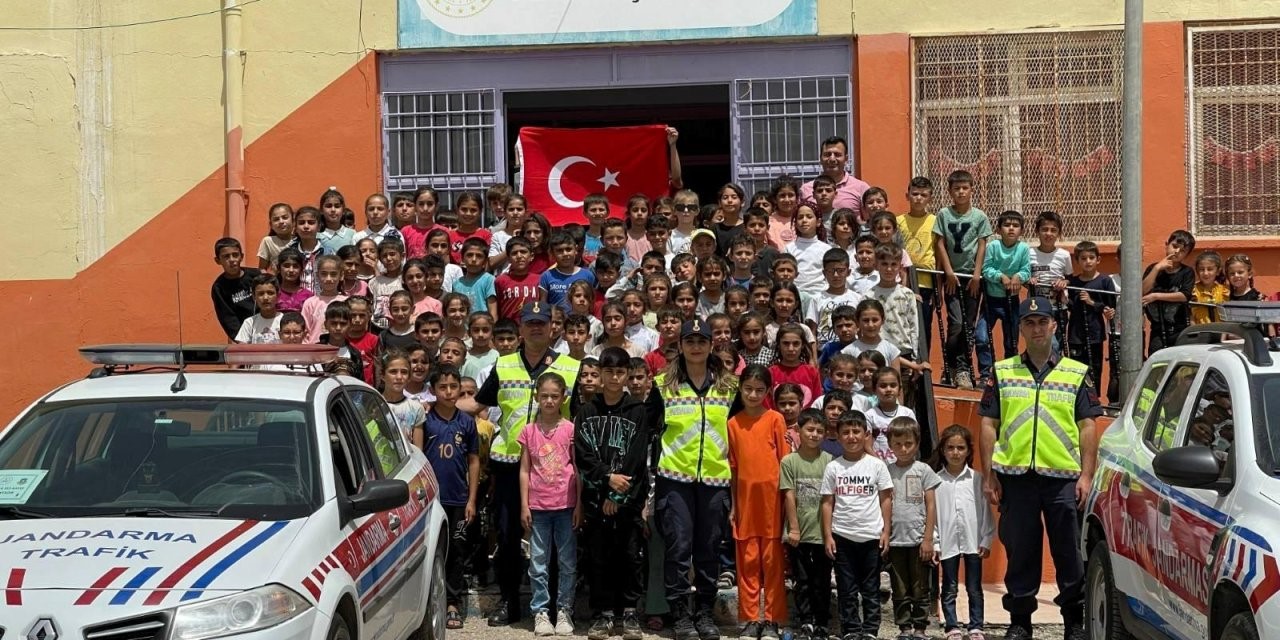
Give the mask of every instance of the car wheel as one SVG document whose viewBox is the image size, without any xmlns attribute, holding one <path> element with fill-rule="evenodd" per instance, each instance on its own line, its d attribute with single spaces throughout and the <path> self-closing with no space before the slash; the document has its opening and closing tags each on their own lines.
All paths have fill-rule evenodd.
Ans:
<svg viewBox="0 0 1280 640">
<path fill-rule="evenodd" d="M 1258 640 L 1259 636 L 1255 620 L 1249 613 L 1245 612 L 1234 615 L 1230 620 L 1225 627 L 1221 636 L 1221 640 Z"/>
<path fill-rule="evenodd" d="M 335 612 L 333 618 L 333 622 L 327 636 L 327 640 L 352 640 L 352 633 L 350 627 L 343 616 L 341 612 Z"/>
<path fill-rule="evenodd" d="M 1107 547 L 1104 541 L 1099 541 L 1093 548 L 1088 559 L 1087 574 L 1086 608 L 1090 640 L 1128 640 L 1132 637 L 1124 626 L 1120 616 L 1121 603 L 1115 585 Z"/>
<path fill-rule="evenodd" d="M 442 534 L 437 544 L 437 548 L 432 562 L 426 609 L 420 629 L 419 637 L 423 640 L 444 640 L 446 631 L 447 609 L 447 596 L 445 570 L 446 561 L 445 554 L 446 540 Z"/>
</svg>

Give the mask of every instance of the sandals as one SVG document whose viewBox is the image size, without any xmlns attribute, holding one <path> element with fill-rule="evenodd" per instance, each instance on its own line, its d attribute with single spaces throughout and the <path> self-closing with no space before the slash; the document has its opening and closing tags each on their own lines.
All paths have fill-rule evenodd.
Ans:
<svg viewBox="0 0 1280 640">
<path fill-rule="evenodd" d="M 646 626 L 650 631 L 659 632 L 663 630 L 664 622 L 662 617 L 654 615 L 655 616 L 649 616 L 646 622 Z"/>
<path fill-rule="evenodd" d="M 446 618 L 446 629 L 454 630 L 463 629 L 463 620 L 459 611 L 455 609 L 451 609 L 447 611 Z"/>
</svg>

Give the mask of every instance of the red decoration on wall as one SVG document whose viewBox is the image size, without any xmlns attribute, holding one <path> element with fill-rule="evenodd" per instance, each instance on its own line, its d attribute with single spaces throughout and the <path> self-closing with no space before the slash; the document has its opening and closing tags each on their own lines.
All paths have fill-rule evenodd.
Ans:
<svg viewBox="0 0 1280 640">
<path fill-rule="evenodd" d="M 933 147 L 928 151 L 929 163 L 934 169 L 935 175 L 948 176 L 952 171 L 961 170 L 968 171 L 976 179 L 980 181 L 989 175 L 997 173 L 1001 167 L 1001 152 L 997 149 L 992 149 L 972 163 L 963 163 L 951 157 L 937 147 Z"/>
<path fill-rule="evenodd" d="M 1048 153 L 1042 149 L 1031 149 L 1023 152 L 1024 163 L 1043 172 L 1054 176 L 1060 179 L 1069 177 L 1079 179 L 1096 174 L 1115 160 L 1114 153 L 1105 145 L 1101 145 L 1084 156 L 1068 162 Z"/>
<path fill-rule="evenodd" d="M 1252 170 L 1262 165 L 1272 163 L 1280 154 L 1280 139 L 1272 138 L 1247 151 L 1238 151 L 1228 148 L 1209 136 L 1204 137 L 1204 156 L 1213 164 L 1232 170 Z"/>
</svg>

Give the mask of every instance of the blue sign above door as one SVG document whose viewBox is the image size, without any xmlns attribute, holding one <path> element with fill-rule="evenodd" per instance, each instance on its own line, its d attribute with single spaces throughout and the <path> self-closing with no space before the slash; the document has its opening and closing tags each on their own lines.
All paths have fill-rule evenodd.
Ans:
<svg viewBox="0 0 1280 640">
<path fill-rule="evenodd" d="M 399 0 L 398 42 L 401 49 L 427 48 L 634 42 L 817 35 L 817 0 Z"/>
</svg>

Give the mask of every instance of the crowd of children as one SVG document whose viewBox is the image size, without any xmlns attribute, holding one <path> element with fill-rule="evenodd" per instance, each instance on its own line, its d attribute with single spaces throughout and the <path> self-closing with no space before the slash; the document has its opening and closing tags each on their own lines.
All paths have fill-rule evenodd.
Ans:
<svg viewBox="0 0 1280 640">
<path fill-rule="evenodd" d="M 948 206 L 930 213 L 934 185 L 920 176 L 907 185 L 908 212 L 894 216 L 884 189 L 867 190 L 860 210 L 833 209 L 834 182 L 822 176 L 803 186 L 788 176 L 750 197 L 736 184 L 725 184 L 706 208 L 691 189 L 656 199 L 631 197 L 623 220 L 610 219 L 604 195 L 586 197 L 583 223 L 554 228 L 506 185 L 457 196 L 448 210 L 432 188 L 363 200 L 364 228 L 357 231 L 344 195 L 330 187 L 315 206 L 271 205 L 253 269 L 236 239 L 222 238 L 213 249 L 222 273 L 212 284 L 213 309 L 229 340 L 244 343 L 320 343 L 340 349 L 334 369 L 380 386 L 405 436 L 424 451 L 435 469 L 458 550 L 448 555 L 449 627 L 461 626 L 468 578 L 484 583 L 490 546 L 485 528 L 486 462 L 497 413 L 471 415 L 458 409 L 459 399 L 476 395 L 500 356 L 516 352 L 522 308 L 535 301 L 549 305 L 552 349 L 582 363 L 576 385 L 551 372 L 536 379 L 537 422 L 519 433 L 522 520 L 529 533 L 536 634 L 571 634 L 575 586 L 586 584 L 595 616 L 589 636 L 639 638 L 641 612 L 661 629 L 661 550 L 650 491 L 663 421 L 652 378 L 679 354 L 682 327 L 695 320 L 707 323 L 712 352 L 739 379 L 727 446 L 733 475 L 723 568 L 737 584 L 744 637 L 775 639 L 788 616 L 784 580 L 794 581 L 796 638 L 827 638 L 833 570 L 839 601 L 839 636 L 848 639 L 875 636 L 879 625 L 879 576 L 883 565 L 891 575 L 894 619 L 903 639 L 924 636 L 930 609 L 929 564 L 940 565 L 946 636 L 982 640 L 981 560 L 991 548 L 992 519 L 982 498 L 969 432 L 958 426 L 942 431 L 929 466 L 919 458 L 927 438 L 903 397 L 912 379 L 933 375 L 928 360 L 935 309 L 942 316 L 943 380 L 965 388 L 988 381 L 995 356 L 991 332 L 999 325 L 1005 357 L 1015 353 L 1018 302 L 1028 292 L 1052 298 L 1059 321 L 1058 346 L 1090 366 L 1095 388 L 1102 388 L 1103 345 L 1113 331 L 1118 282 L 1099 271 L 1098 245 L 1084 240 L 1069 250 L 1057 245 L 1067 223 L 1058 213 L 1002 212 L 995 222 L 972 204 L 977 185 L 971 174 L 956 170 L 947 179 Z M 1205 251 L 1185 265 L 1196 240 L 1180 230 L 1169 237 L 1166 256 L 1144 273 L 1142 299 L 1151 325 L 1150 350 L 1166 347 L 1187 324 L 1214 321 L 1219 302 L 1258 299 L 1249 257 Z M 961 566 L 969 596 L 969 619 L 963 630 L 954 607 Z M 566 421 L 559 408 L 575 389 L 576 414 Z M 488 229 L 479 224 L 484 207 L 500 222 Z M 578 531 L 583 535 L 585 571 L 578 571 Z M 1024 243 L 1025 225 L 1032 224 L 1038 246 Z M 620 566 L 617 553 L 649 560 Z"/>
</svg>

